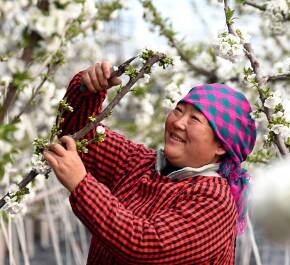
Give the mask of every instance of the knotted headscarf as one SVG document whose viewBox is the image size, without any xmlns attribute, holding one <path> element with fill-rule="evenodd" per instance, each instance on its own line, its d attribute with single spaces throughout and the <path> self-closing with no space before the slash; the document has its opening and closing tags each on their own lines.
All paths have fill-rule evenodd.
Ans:
<svg viewBox="0 0 290 265">
<path fill-rule="evenodd" d="M 248 189 L 250 182 L 250 177 L 246 170 L 241 168 L 241 164 L 251 152 L 254 147 L 256 139 L 256 130 L 255 121 L 250 117 L 251 107 L 245 96 L 240 92 L 226 85 L 217 84 L 206 84 L 194 87 L 190 91 L 180 102 L 188 103 L 192 105 L 202 113 L 206 117 L 218 138 L 226 151 L 226 155 L 224 155 L 220 162 L 220 167 L 218 172 L 222 177 L 226 178 L 230 186 L 232 194 L 236 202 L 238 213 L 238 234 L 243 233 L 246 227 Z"/>
</svg>

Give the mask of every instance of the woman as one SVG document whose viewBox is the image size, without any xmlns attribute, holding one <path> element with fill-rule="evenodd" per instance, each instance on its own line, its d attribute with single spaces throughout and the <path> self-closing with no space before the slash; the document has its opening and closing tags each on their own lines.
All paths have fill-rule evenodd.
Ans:
<svg viewBox="0 0 290 265">
<path fill-rule="evenodd" d="M 71 192 L 70 203 L 75 214 L 91 232 L 92 238 L 87 264 L 234 264 L 236 239 L 237 233 L 242 231 L 245 226 L 245 198 L 249 177 L 240 165 L 254 147 L 256 134 L 255 124 L 249 115 L 251 109 L 248 101 L 241 93 L 227 86 L 218 84 L 209 84 L 195 87 L 186 95 L 168 115 L 165 125 L 165 143 L 164 150 L 156 151 L 147 148 L 143 145 L 134 143 L 117 133 L 106 129 L 107 136 L 104 142 L 90 145 L 88 154 L 78 155 L 74 139 L 64 135 L 60 140 L 64 144 L 51 144 L 44 155 L 62 184 Z M 74 113 L 67 113 L 62 125 L 63 135 L 71 134 L 88 124 L 88 117 L 101 112 L 101 106 L 108 88 L 121 82 L 118 78 L 110 79 L 111 64 L 107 62 L 101 62 L 76 75 L 71 81 L 65 96 L 74 109 Z M 83 82 L 89 89 L 82 93 L 79 88 Z M 95 132 L 90 132 L 86 138 L 91 139 Z"/>
</svg>

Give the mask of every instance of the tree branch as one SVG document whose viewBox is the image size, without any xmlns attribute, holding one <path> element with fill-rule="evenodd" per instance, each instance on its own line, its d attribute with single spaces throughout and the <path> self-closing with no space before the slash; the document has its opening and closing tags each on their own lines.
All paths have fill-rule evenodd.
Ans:
<svg viewBox="0 0 290 265">
<path fill-rule="evenodd" d="M 8 113 L 9 110 L 16 100 L 17 88 L 13 82 L 13 80 L 8 86 L 8 91 L 4 100 L 0 110 L 0 125 L 4 123 L 4 119 Z M 41 39 L 40 35 L 37 32 L 34 31 L 30 32 L 29 41 L 29 46 L 25 47 L 22 53 L 21 58 L 25 63 L 26 67 L 27 66 L 31 63 L 32 59 L 33 51 L 37 45 L 37 44 Z M 40 10 L 44 11 L 48 8 L 49 2 L 48 0 L 40 0 L 37 5 Z"/>
<path fill-rule="evenodd" d="M 98 126 L 99 122 L 100 122 L 110 114 L 113 109 L 120 101 L 131 89 L 134 84 L 147 73 L 150 68 L 156 63 L 160 61 L 166 57 L 166 55 L 161 53 L 157 53 L 151 57 L 143 66 L 140 70 L 135 78 L 130 78 L 128 82 L 119 92 L 114 98 L 110 104 L 98 115 L 95 122 L 92 122 L 77 132 L 70 136 L 75 140 L 78 140 L 85 136 L 88 132 Z M 38 174 L 35 169 L 30 171 L 18 185 L 20 190 L 21 189 L 27 186 Z M 7 192 L 0 200 L 0 210 L 6 203 L 5 198 L 10 195 Z M 47 177 L 51 170 L 48 170 L 45 174 Z M 122 69 L 122 73 L 126 72 L 126 68 Z"/>
<path fill-rule="evenodd" d="M 260 5 L 255 3 L 251 1 L 244 1 L 243 5 L 244 3 L 244 5 L 248 5 L 253 7 L 261 11 L 265 12 L 266 10 L 267 4 L 262 4 Z M 285 15 L 283 19 L 283 21 L 290 21 L 290 15 L 288 14 L 289 15 Z"/>
<path fill-rule="evenodd" d="M 53 70 L 51 65 L 48 65 L 47 71 L 45 75 L 39 84 L 34 91 L 29 99 L 25 105 L 25 107 L 23 107 L 16 116 L 12 118 L 11 123 L 12 124 L 17 122 L 23 114 L 30 110 L 31 106 L 31 105 L 33 101 L 36 97 L 38 94 L 40 90 L 44 84 L 48 79 L 48 77 Z"/>
<path fill-rule="evenodd" d="M 269 80 L 270 82 L 281 81 L 290 80 L 290 72 L 286 73 L 283 73 L 275 75 L 269 76 L 266 77 L 266 81 L 268 82 Z"/>
<path fill-rule="evenodd" d="M 243 44 L 245 51 L 245 53 L 249 60 L 253 69 L 254 73 L 256 74 L 256 78 L 258 85 L 258 90 L 259 96 L 263 105 L 264 105 L 265 98 L 263 96 L 262 92 L 265 88 L 266 87 L 267 79 L 261 75 L 261 67 L 260 63 L 253 50 L 250 43 L 245 43 Z M 275 133 L 275 137 L 274 142 L 278 148 L 280 153 L 282 156 L 286 156 L 289 152 L 280 134 L 276 135 Z M 226 20 L 226 23 L 228 28 L 228 32 L 233 35 L 237 36 L 233 27 L 227 20 L 227 13 L 226 13 L 229 7 L 228 6 L 228 1 L 224 0 L 224 8 Z M 272 110 L 264 106 L 264 112 L 267 118 L 268 122 L 271 120 L 272 112 Z"/>
<path fill-rule="evenodd" d="M 266 5 L 264 4 L 265 5 L 260 5 L 250 1 L 244 1 L 244 3 L 243 4 L 251 6 L 262 11 L 265 11 L 266 9 Z"/>
</svg>

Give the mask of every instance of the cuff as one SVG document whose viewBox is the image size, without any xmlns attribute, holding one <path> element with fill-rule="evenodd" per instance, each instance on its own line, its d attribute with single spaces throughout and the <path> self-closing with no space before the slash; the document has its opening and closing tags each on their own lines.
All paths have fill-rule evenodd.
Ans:
<svg viewBox="0 0 290 265">
<path fill-rule="evenodd" d="M 86 192 L 87 186 L 91 181 L 96 182 L 98 181 L 92 176 L 90 172 L 87 172 L 86 176 L 85 176 L 71 193 L 69 197 L 69 200 L 71 204 L 72 205 L 76 204 L 78 200 L 80 200 Z"/>
</svg>

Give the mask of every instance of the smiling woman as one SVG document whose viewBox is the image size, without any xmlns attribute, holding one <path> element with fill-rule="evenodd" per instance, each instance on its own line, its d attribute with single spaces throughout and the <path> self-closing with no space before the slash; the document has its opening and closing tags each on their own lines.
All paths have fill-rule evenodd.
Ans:
<svg viewBox="0 0 290 265">
<path fill-rule="evenodd" d="M 164 150 L 166 157 L 171 164 L 178 167 L 195 167 L 193 168 L 201 167 L 205 165 L 217 162 L 221 156 L 226 152 L 219 141 L 216 137 L 214 132 L 205 116 L 192 105 L 184 103 L 179 103 L 174 110 L 171 111 L 165 123 L 165 146 Z"/>
<path fill-rule="evenodd" d="M 125 264 L 165 264 L 169 265 L 212 264 L 226 265 L 235 263 L 235 250 L 237 234 L 245 228 L 246 204 L 246 192 L 250 177 L 239 165 L 253 149 L 256 135 L 255 123 L 250 116 L 251 109 L 248 101 L 241 93 L 227 86 L 219 84 L 208 84 L 192 88 L 170 113 L 166 121 L 164 150 L 155 151 L 127 139 L 123 136 L 106 128 L 106 138 L 102 143 L 88 145 L 88 154 L 78 155 L 75 142 L 72 138 L 65 136 L 60 139 L 66 147 L 56 144 L 50 145 L 45 157 L 53 168 L 57 177 L 66 188 L 71 191 L 70 202 L 75 215 L 82 221 L 92 234 L 92 239 L 87 264 L 102 264 L 106 265 Z M 93 113 L 100 113 L 107 89 L 120 82 L 119 78 L 110 80 L 111 63 L 101 62 L 76 75 L 70 83 L 65 96 L 67 100 L 74 109 L 74 113 L 66 113 L 62 125 L 63 135 L 71 134 L 88 124 L 88 117 Z M 80 88 L 83 82 L 89 90 L 83 93 Z M 90 141 L 94 136 L 94 132 L 90 132 L 86 137 Z"/>
</svg>

